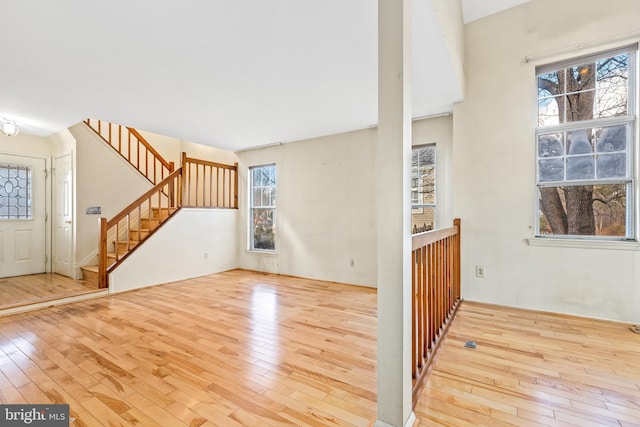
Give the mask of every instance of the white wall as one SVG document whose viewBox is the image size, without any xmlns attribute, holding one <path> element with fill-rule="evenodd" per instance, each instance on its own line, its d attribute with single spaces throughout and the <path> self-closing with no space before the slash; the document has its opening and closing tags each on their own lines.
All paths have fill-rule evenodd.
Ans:
<svg viewBox="0 0 640 427">
<path fill-rule="evenodd" d="M 237 268 L 237 237 L 238 211 L 229 209 L 182 209 L 147 241 L 141 249 L 132 253 L 110 276 L 110 292 L 114 293 L 168 282 L 196 277 Z M 207 258 L 203 255 L 207 251 Z"/>
<path fill-rule="evenodd" d="M 181 141 L 181 152 L 186 152 L 189 158 L 193 158 L 212 161 L 225 164 L 232 165 L 236 162 L 238 162 L 238 156 L 233 152 L 199 144 L 185 141 Z"/>
<path fill-rule="evenodd" d="M 48 141 L 51 147 L 50 149 L 54 157 L 65 155 L 74 152 L 76 147 L 76 140 L 68 129 L 64 129 L 59 132 L 48 137 Z"/>
<path fill-rule="evenodd" d="M 142 136 L 152 145 L 154 149 L 164 157 L 168 162 L 173 161 L 177 167 L 180 165 L 182 152 L 186 152 L 188 157 L 228 164 L 232 165 L 238 161 L 235 153 L 225 150 L 177 139 L 172 137 L 164 136 L 144 131 L 139 131 Z"/>
<path fill-rule="evenodd" d="M 461 0 L 432 0 L 434 9 L 439 27 L 458 83 L 460 85 L 461 93 L 464 94 L 465 79 L 464 78 L 464 30 Z"/>
<path fill-rule="evenodd" d="M 53 152 L 52 146 L 47 138 L 23 134 L 19 134 L 15 136 L 9 137 L 0 132 L 0 153 L 31 157 L 44 158 L 49 158 Z"/>
<path fill-rule="evenodd" d="M 467 24 L 465 41 L 466 99 L 454 107 L 453 143 L 453 214 L 462 218 L 462 295 L 467 299 L 527 308 L 630 321 L 640 321 L 640 252 L 595 248 L 553 247 L 528 246 L 528 239 L 533 237 L 537 213 L 535 209 L 535 163 L 536 89 L 535 66 L 616 46 L 629 44 L 632 39 L 606 43 L 607 39 L 634 32 L 640 35 L 640 9 L 636 0 L 613 0 L 606 2 L 575 0 L 535 0 L 504 12 Z M 485 265 L 486 279 L 475 278 L 474 265 Z M 598 45 L 575 50 L 565 48 L 599 41 Z M 533 62 L 525 63 L 525 56 L 537 55 Z"/>
<path fill-rule="evenodd" d="M 376 129 L 369 129 L 237 153 L 239 157 L 239 191 L 240 217 L 239 238 L 240 250 L 239 263 L 241 268 L 369 286 L 374 286 L 376 281 L 376 242 L 374 201 L 375 169 L 374 154 Z M 247 180 L 249 167 L 273 163 L 277 165 L 276 255 L 248 251 Z"/>
<path fill-rule="evenodd" d="M 162 157 L 169 162 L 173 161 L 176 168 L 180 166 L 181 152 L 181 140 L 171 137 L 160 135 L 145 131 L 137 130 Z"/>
<path fill-rule="evenodd" d="M 357 131 L 276 146 L 239 152 L 239 264 L 240 268 L 376 287 L 376 247 L 377 243 L 375 201 L 375 147 L 377 128 Z M 277 171 L 276 251 L 272 254 L 248 251 L 247 183 L 248 167 L 276 163 Z M 438 176 L 437 187 L 438 216 L 444 226 L 450 225 L 452 220 L 450 204 L 448 163 L 451 157 L 452 117 L 448 116 L 413 122 L 413 145 L 436 144 Z"/>
</svg>

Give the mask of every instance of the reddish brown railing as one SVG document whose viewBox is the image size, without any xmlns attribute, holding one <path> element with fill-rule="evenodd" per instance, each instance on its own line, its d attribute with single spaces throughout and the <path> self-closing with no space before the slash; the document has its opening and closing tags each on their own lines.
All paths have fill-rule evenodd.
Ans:
<svg viewBox="0 0 640 427">
<path fill-rule="evenodd" d="M 92 119 L 88 119 L 84 122 L 110 146 L 114 149 L 154 185 L 165 179 L 174 169 L 174 163 L 166 160 L 156 151 L 136 129 L 99 120 Z"/>
<path fill-rule="evenodd" d="M 234 166 L 188 158 L 184 152 L 182 156 L 183 165 L 111 219 L 100 218 L 99 256 L 99 287 L 104 288 L 108 287 L 108 275 L 163 224 L 167 220 L 183 207 L 226 208 L 237 208 L 238 192 L 237 162 Z"/>
<path fill-rule="evenodd" d="M 179 168 L 120 212 L 110 220 L 100 218 L 99 263 L 99 288 L 106 288 L 108 284 L 107 275 L 131 254 L 133 249 L 157 230 L 160 224 L 172 216 L 182 205 L 182 168 Z"/>
<path fill-rule="evenodd" d="M 425 232 L 412 236 L 412 291 L 413 296 L 412 309 L 412 344 L 413 404 L 415 405 L 424 380 L 429 371 L 436 351 L 457 309 L 460 299 L 460 219 L 455 219 L 453 227 Z"/>
<path fill-rule="evenodd" d="M 189 158 L 183 152 L 182 157 L 183 172 L 185 177 L 183 184 L 183 206 L 188 207 L 238 208 L 238 186 L 237 163 L 233 165 L 229 165 L 197 159 Z"/>
</svg>

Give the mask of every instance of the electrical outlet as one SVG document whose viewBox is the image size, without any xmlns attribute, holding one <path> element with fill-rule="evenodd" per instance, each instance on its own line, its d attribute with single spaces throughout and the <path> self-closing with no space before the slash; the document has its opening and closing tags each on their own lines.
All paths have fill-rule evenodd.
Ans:
<svg viewBox="0 0 640 427">
<path fill-rule="evenodd" d="M 354 259 L 351 259 L 350 262 L 350 266 L 353 267 L 355 266 L 355 262 Z"/>
<path fill-rule="evenodd" d="M 475 269 L 475 273 L 477 278 L 485 278 L 485 273 L 486 273 L 484 265 L 476 265 Z"/>
<path fill-rule="evenodd" d="M 203 259 L 206 260 L 208 259 L 208 253 L 206 250 L 203 254 Z"/>
</svg>

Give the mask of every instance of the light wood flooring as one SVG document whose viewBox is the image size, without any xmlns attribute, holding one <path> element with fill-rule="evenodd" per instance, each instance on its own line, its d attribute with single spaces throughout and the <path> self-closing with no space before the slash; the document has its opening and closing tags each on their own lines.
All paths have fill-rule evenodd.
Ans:
<svg viewBox="0 0 640 427">
<path fill-rule="evenodd" d="M 203 425 L 238 426 L 367 426 L 374 416 L 376 405 L 376 292 L 372 289 L 235 270 L 215 275 L 28 313 L 0 318 L 0 403 L 69 403 L 76 426 L 199 426 Z"/>
<path fill-rule="evenodd" d="M 69 403 L 75 426 L 368 426 L 376 415 L 376 293 L 373 289 L 237 270 L 112 296 L 0 318 L 0 403 Z M 640 337 L 622 324 L 523 311 L 463 302 L 453 323 L 415 411 L 418 418 L 416 426 L 497 426 L 504 425 L 527 426 L 640 426 Z M 475 350 L 464 348 L 466 339 L 478 342 Z"/>
<path fill-rule="evenodd" d="M 56 274 L 48 273 L 44 274 L 29 275 L 12 277 L 0 278 L 0 310 L 14 307 L 43 302 L 100 291 L 95 284 L 79 280 L 77 281 L 67 277 Z"/>
<path fill-rule="evenodd" d="M 640 334 L 635 334 L 624 324 L 463 302 L 450 328 L 433 369 L 415 409 L 421 427 L 438 425 L 451 426 L 612 426 L 621 427 L 640 426 Z M 477 349 L 464 348 L 467 340 L 476 340 Z"/>
</svg>

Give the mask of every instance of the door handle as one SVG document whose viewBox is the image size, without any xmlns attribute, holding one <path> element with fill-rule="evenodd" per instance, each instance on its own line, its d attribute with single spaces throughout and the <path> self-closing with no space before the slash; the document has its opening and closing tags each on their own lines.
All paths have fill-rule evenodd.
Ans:
<svg viewBox="0 0 640 427">
<path fill-rule="evenodd" d="M 66 224 L 70 224 L 73 222 L 70 220 L 65 221 Z"/>
</svg>

